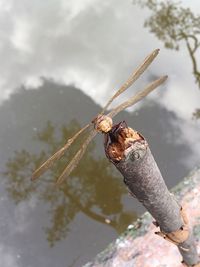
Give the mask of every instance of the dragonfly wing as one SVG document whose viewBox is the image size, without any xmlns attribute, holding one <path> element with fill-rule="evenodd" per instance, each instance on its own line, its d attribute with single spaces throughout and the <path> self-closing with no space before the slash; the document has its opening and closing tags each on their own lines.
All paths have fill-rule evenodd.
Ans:
<svg viewBox="0 0 200 267">
<path fill-rule="evenodd" d="M 84 142 L 81 147 L 75 155 L 67 166 L 57 180 L 56 184 L 61 184 L 64 180 L 64 179 L 68 177 L 73 170 L 78 164 L 80 160 L 84 154 L 86 150 L 87 147 L 94 137 L 96 136 L 97 132 L 94 130 L 92 130 L 87 138 Z"/>
<path fill-rule="evenodd" d="M 164 82 L 167 78 L 167 76 L 162 76 L 162 77 L 158 79 L 147 85 L 144 89 L 140 91 L 128 100 L 121 104 L 115 108 L 109 113 L 106 115 L 112 118 L 118 114 L 118 113 L 127 108 L 133 105 L 138 102 L 145 97 L 151 92 Z"/>
<path fill-rule="evenodd" d="M 129 78 L 118 90 L 109 100 L 105 106 L 102 110 L 100 114 L 103 114 L 111 103 L 112 103 L 113 100 L 121 94 L 133 84 L 141 75 L 148 67 L 152 62 L 158 54 L 159 53 L 159 49 L 156 49 L 148 55 L 137 69 L 135 70 L 134 71 Z"/>
<path fill-rule="evenodd" d="M 59 159 L 63 156 L 65 152 L 69 147 L 81 133 L 87 129 L 91 124 L 87 124 L 87 125 L 79 130 L 72 138 L 68 139 L 67 143 L 60 149 L 54 154 L 46 161 L 37 169 L 34 172 L 31 178 L 31 180 L 35 180 L 41 176 L 44 172 L 52 166 L 55 161 Z"/>
</svg>

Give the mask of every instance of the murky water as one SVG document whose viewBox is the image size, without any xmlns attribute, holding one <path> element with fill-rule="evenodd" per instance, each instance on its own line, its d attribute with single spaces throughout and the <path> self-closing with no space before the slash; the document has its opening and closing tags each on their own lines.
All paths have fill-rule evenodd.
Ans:
<svg viewBox="0 0 200 267">
<path fill-rule="evenodd" d="M 0 15 L 2 29 L 1 33 L 2 41 L 0 56 L 5 65 L 1 67 L 0 88 L 1 92 L 0 117 L 0 153 L 1 189 L 0 208 L 1 212 L 0 231 L 0 256 L 2 266 L 9 267 L 81 266 L 92 258 L 123 231 L 144 209 L 138 202 L 128 195 L 121 176 L 106 159 L 103 149 L 103 137 L 98 135 L 90 145 L 83 159 L 71 176 L 60 188 L 55 187 L 54 182 L 79 146 L 85 136 L 81 136 L 61 160 L 50 170 L 34 183 L 30 181 L 32 171 L 62 145 L 81 127 L 95 116 L 101 109 L 100 105 L 113 93 L 112 88 L 119 86 L 150 51 L 158 47 L 162 48 L 160 55 L 141 81 L 137 83 L 137 87 L 141 87 L 153 78 L 163 74 L 169 74 L 169 81 L 144 101 L 132 112 L 123 111 L 114 121 L 126 120 L 127 124 L 141 132 L 147 139 L 168 187 L 174 186 L 192 169 L 199 164 L 200 148 L 200 123 L 198 119 L 200 100 L 198 59 L 199 45 L 191 54 L 189 49 L 195 44 L 188 39 L 181 40 L 178 51 L 164 48 L 164 39 L 159 41 L 156 34 L 149 33 L 154 24 L 150 22 L 145 29 L 143 25 L 152 14 L 150 9 L 143 10 L 130 2 L 125 3 L 109 1 L 88 1 L 83 5 L 81 1 L 76 0 L 76 5 L 50 1 L 45 4 L 36 1 L 28 7 L 26 2 L 19 4 L 10 1 L 3 3 Z M 191 1 L 191 10 L 196 14 L 199 6 Z M 133 88 L 118 100 L 123 100 L 133 94 Z M 190 20 L 190 33 L 197 27 Z"/>
</svg>

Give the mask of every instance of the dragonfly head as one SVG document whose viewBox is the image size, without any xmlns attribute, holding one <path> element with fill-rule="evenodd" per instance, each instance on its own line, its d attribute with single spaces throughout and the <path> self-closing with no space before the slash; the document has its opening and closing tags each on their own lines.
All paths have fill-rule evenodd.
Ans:
<svg viewBox="0 0 200 267">
<path fill-rule="evenodd" d="M 111 118 L 105 115 L 99 115 L 91 122 L 94 124 L 94 128 L 99 132 L 103 133 L 107 133 L 112 129 L 113 123 Z"/>
</svg>

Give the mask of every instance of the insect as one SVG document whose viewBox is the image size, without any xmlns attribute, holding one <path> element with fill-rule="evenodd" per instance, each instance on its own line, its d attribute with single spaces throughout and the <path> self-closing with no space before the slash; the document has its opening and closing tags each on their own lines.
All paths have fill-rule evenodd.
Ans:
<svg viewBox="0 0 200 267">
<path fill-rule="evenodd" d="M 84 141 L 80 148 L 58 178 L 56 183 L 61 184 L 70 174 L 77 165 L 84 154 L 88 145 L 96 135 L 98 131 L 105 134 L 112 131 L 112 127 L 116 127 L 112 123 L 112 118 L 120 112 L 125 109 L 133 105 L 142 99 L 146 96 L 152 91 L 164 82 L 167 78 L 167 76 L 163 76 L 157 79 L 150 83 L 142 90 L 137 93 L 126 101 L 114 108 L 106 115 L 104 115 L 107 109 L 113 101 L 115 99 L 132 85 L 142 74 L 152 62 L 159 53 L 159 49 L 156 49 L 147 56 L 141 64 L 131 75 L 127 80 L 108 101 L 104 107 L 101 111 L 93 120 L 78 131 L 72 138 L 68 139 L 67 143 L 48 159 L 37 169 L 34 172 L 31 179 L 35 180 L 39 177 L 48 169 L 53 165 L 53 163 L 61 158 L 69 147 L 76 139 L 79 135 L 86 131 L 89 127 L 89 131 L 87 139 Z"/>
</svg>

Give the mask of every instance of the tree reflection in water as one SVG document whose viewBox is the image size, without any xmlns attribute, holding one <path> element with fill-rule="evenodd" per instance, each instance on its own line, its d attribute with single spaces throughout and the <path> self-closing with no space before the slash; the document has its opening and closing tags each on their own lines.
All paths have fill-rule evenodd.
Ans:
<svg viewBox="0 0 200 267">
<path fill-rule="evenodd" d="M 5 174 L 6 178 L 6 187 L 10 197 L 14 200 L 16 204 L 20 202 L 29 199 L 34 193 L 41 200 L 49 204 L 49 212 L 51 215 L 51 226 L 45 228 L 48 242 L 52 246 L 58 241 L 65 238 L 69 230 L 69 225 L 73 220 L 78 212 L 82 212 L 92 219 L 105 224 L 108 218 L 110 221 L 109 225 L 113 227 L 119 232 L 124 230 L 125 226 L 136 218 L 136 214 L 123 211 L 123 207 L 121 199 L 126 190 L 122 184 L 120 179 L 114 171 L 106 158 L 102 158 L 98 156 L 94 156 L 95 143 L 93 141 L 89 146 L 83 160 L 81 160 L 79 164 L 70 177 L 59 188 L 55 187 L 55 181 L 61 171 L 74 153 L 79 147 L 80 143 L 83 139 L 82 135 L 73 146 L 66 153 L 62 159 L 55 163 L 54 167 L 41 177 L 39 182 L 31 182 L 30 178 L 33 171 L 37 167 L 65 143 L 67 139 L 80 129 L 80 125 L 76 121 L 72 121 L 67 127 L 63 126 L 59 132 L 49 121 L 43 131 L 37 134 L 36 138 L 44 148 L 39 154 L 34 154 L 24 150 L 15 152 L 15 156 L 7 161 Z"/>
<path fill-rule="evenodd" d="M 196 109 L 193 113 L 193 118 L 196 119 L 200 119 L 200 109 Z"/>
<path fill-rule="evenodd" d="M 154 33 L 157 38 L 163 42 L 166 48 L 175 50 L 179 50 L 181 44 L 185 44 L 185 46 L 191 59 L 194 78 L 200 90 L 200 70 L 198 67 L 198 56 L 200 49 L 200 15 L 195 14 L 188 8 L 181 7 L 181 3 L 172 1 L 145 0 L 140 1 L 138 0 L 133 0 L 134 3 L 147 8 L 152 12 L 151 16 L 146 20 L 144 25 L 149 28 L 152 33 Z M 200 109 L 198 109 L 193 113 L 193 117 L 197 119 L 200 118 Z"/>
</svg>

